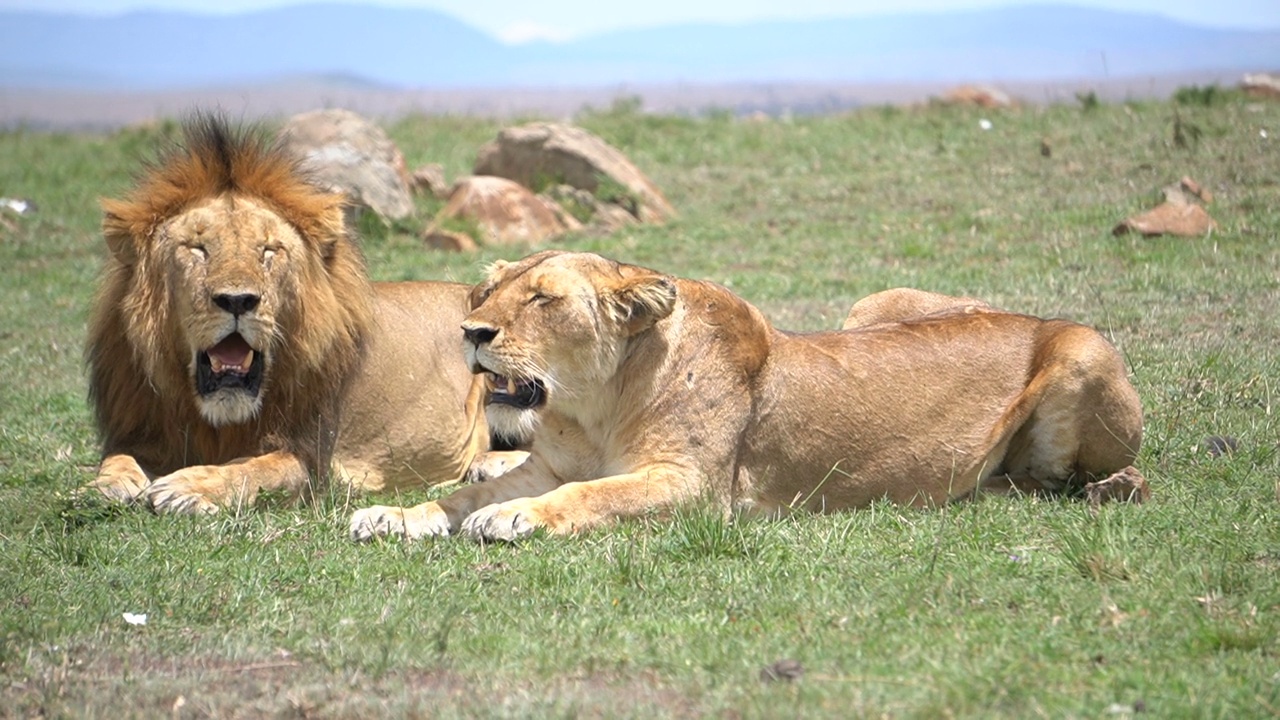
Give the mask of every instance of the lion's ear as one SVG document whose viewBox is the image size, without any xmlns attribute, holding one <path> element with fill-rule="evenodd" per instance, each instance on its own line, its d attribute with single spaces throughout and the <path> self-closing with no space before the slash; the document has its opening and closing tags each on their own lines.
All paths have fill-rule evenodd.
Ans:
<svg viewBox="0 0 1280 720">
<path fill-rule="evenodd" d="M 128 210 L 132 208 L 132 204 L 117 200 L 103 199 L 99 203 L 103 211 L 102 233 L 111 255 L 124 265 L 131 265 L 136 262 L 139 250 L 136 232 L 137 228 L 136 223 L 130 220 Z"/>
<path fill-rule="evenodd" d="M 469 302 L 469 310 L 474 311 L 487 299 L 489 292 L 489 284 L 488 281 L 472 286 L 468 296 Z"/>
<path fill-rule="evenodd" d="M 611 289 L 604 299 L 626 330 L 629 335 L 634 335 L 650 327 L 655 323 L 671 314 L 675 306 L 677 292 L 674 280 L 668 276 L 656 274 L 648 274 L 627 278 L 618 286 Z"/>
<path fill-rule="evenodd" d="M 496 275 L 510 264 L 507 260 L 497 259 L 486 268 L 485 273 L 486 279 L 473 286 L 469 294 L 469 304 L 470 310 L 475 310 L 484 302 L 491 293 L 496 281 Z"/>
</svg>

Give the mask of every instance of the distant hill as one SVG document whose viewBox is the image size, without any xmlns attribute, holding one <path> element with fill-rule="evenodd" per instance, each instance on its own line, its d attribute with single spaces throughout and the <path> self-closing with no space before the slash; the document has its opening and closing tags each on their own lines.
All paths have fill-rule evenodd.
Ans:
<svg viewBox="0 0 1280 720">
<path fill-rule="evenodd" d="M 1213 29 L 1186 25 L 1158 16 L 1044 5 L 966 12 L 725 25 L 689 24 L 603 34 L 560 44 L 540 43 L 510 46 L 437 11 L 336 4 L 313 4 L 228 16 L 204 16 L 173 12 L 137 12 L 109 18 L 33 12 L 0 12 L 0 86 L 114 89 L 174 88 L 319 76 L 405 88 L 445 88 L 519 86 L 562 87 L 626 83 L 997 81 L 1155 75 L 1211 70 L 1280 68 L 1280 30 L 1252 31 Z"/>
</svg>

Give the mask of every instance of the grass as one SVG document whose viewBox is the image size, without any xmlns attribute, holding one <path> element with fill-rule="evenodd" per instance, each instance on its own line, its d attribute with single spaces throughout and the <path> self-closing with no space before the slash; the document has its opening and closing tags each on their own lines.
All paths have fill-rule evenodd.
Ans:
<svg viewBox="0 0 1280 720">
<path fill-rule="evenodd" d="M 1007 111 L 881 108 L 782 122 L 741 122 L 722 112 L 699 118 L 647 116 L 627 106 L 582 113 L 578 122 L 621 149 L 664 190 L 682 215 L 666 227 L 628 227 L 609 237 L 575 236 L 558 243 L 729 285 L 785 328 L 835 328 L 855 298 L 898 284 L 972 295 L 1021 311 L 1070 317 L 1100 327 L 1124 353 L 1146 408 L 1147 435 L 1139 462 L 1155 493 L 1144 506 L 1106 506 L 1096 515 L 1074 500 L 988 497 L 927 512 L 880 505 L 856 513 L 731 522 L 699 507 L 569 539 L 537 538 L 517 546 L 482 546 L 460 541 L 351 545 L 344 537 L 349 514 L 372 499 L 333 494 L 305 508 L 267 508 L 200 519 L 156 517 L 135 509 L 71 508 L 61 497 L 90 478 L 97 457 L 81 361 L 84 322 L 102 252 L 95 198 L 122 194 L 137 163 L 173 125 L 101 135 L 0 133 L 0 194 L 34 198 L 41 210 L 0 235 L 0 716 L 608 717 L 653 716 L 1125 717 L 1142 710 L 1160 717 L 1262 717 L 1280 714 L 1280 422 L 1280 322 L 1280 107 L 1215 92 L 1209 102 L 1068 105 Z M 476 280 L 484 264 L 528 248 L 450 255 L 424 251 L 415 235 L 440 205 L 422 198 L 416 217 L 392 224 L 361 222 L 376 277 Z M 1214 191 L 1215 235 L 1195 239 L 1112 237 L 1109 229 L 1185 174 Z M 469 171 L 476 150 L 500 128 L 485 119 L 415 117 L 388 128 L 412 165 L 440 161 L 451 179 Z M 799 661 L 804 674 L 795 681 L 762 682 L 761 670 L 781 660 Z M 1211 435 L 1236 438 L 1236 451 L 1214 458 L 1204 444 Z M 1197 128 L 1195 142 L 1175 142 L 1175 126 Z M 123 612 L 147 613 L 146 626 L 127 625 Z"/>
</svg>

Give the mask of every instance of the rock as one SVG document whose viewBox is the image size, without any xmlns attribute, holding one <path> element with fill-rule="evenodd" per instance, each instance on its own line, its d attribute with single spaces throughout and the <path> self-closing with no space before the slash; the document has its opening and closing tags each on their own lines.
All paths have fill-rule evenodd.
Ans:
<svg viewBox="0 0 1280 720">
<path fill-rule="evenodd" d="M 497 139 L 481 148 L 475 167 L 475 174 L 504 177 L 536 190 L 555 184 L 566 184 L 592 193 L 597 199 L 623 206 L 642 222 L 661 223 L 675 216 L 676 212 L 657 187 L 619 151 L 596 136 L 578 127 L 555 123 L 532 123 L 502 130 Z"/>
<path fill-rule="evenodd" d="M 801 678 L 804 674 L 804 668 L 801 662 L 791 659 L 781 659 L 764 667 L 760 672 L 760 681 L 767 683 L 782 681 L 792 682 Z"/>
<path fill-rule="evenodd" d="M 1192 195 L 1198 198 L 1206 204 L 1212 203 L 1213 197 L 1212 193 L 1208 189 L 1204 188 L 1188 176 L 1183 176 L 1177 185 L 1172 187 L 1182 194 L 1182 201 L 1187 202 L 1186 193 Z M 1172 197 L 1171 188 L 1166 188 L 1165 192 L 1166 200 L 1173 202 L 1178 202 Z"/>
<path fill-rule="evenodd" d="M 1191 203 L 1167 201 L 1149 211 L 1126 219 L 1113 228 L 1112 234 L 1118 236 L 1133 231 L 1149 237 L 1167 234 L 1188 237 L 1203 236 L 1217 228 L 1216 223 L 1201 206 Z"/>
<path fill-rule="evenodd" d="M 445 178 L 443 166 L 437 163 L 432 163 L 420 167 L 414 170 L 411 176 L 412 189 L 417 192 L 443 199 L 449 196 L 450 188 Z"/>
<path fill-rule="evenodd" d="M 503 245 L 517 243 L 538 243 L 555 237 L 567 231 L 580 229 L 581 225 L 549 199 L 535 195 L 525 187 L 509 179 L 489 176 L 476 176 L 458 180 L 444 208 L 440 211 L 432 225 L 432 231 L 443 226 L 448 221 L 457 219 L 474 222 L 477 226 L 480 236 L 477 240 L 483 245 Z"/>
<path fill-rule="evenodd" d="M 591 218 L 589 228 L 596 232 L 603 234 L 609 234 L 625 226 L 638 224 L 639 220 L 626 209 L 613 203 L 601 203 Z"/>
<path fill-rule="evenodd" d="M 1202 445 L 1210 456 L 1215 457 L 1228 456 L 1236 452 L 1239 446 L 1239 442 L 1235 437 L 1229 436 L 1210 436 L 1203 441 Z"/>
<path fill-rule="evenodd" d="M 429 248 L 451 252 L 473 252 L 479 248 L 474 239 L 465 233 L 436 227 L 426 229 L 422 239 Z"/>
<path fill-rule="evenodd" d="M 588 228 L 594 234 L 606 235 L 626 226 L 637 224 L 641 221 L 627 209 L 617 204 L 598 200 L 591 192 L 562 184 L 553 186 L 541 195 Z"/>
<path fill-rule="evenodd" d="M 944 104 L 957 105 L 968 105 L 986 108 L 1005 108 L 1014 106 L 1015 102 L 1007 93 L 994 87 L 983 85 L 962 85 L 949 90 L 942 96 L 941 100 Z"/>
<path fill-rule="evenodd" d="M 1216 223 L 1196 201 L 1211 202 L 1212 194 L 1188 176 L 1183 176 L 1178 183 L 1162 188 L 1164 202 L 1152 210 L 1126 219 L 1113 228 L 1113 235 L 1117 236 L 1130 232 L 1138 232 L 1148 237 L 1166 234 L 1192 237 L 1206 235 L 1217 227 Z"/>
<path fill-rule="evenodd" d="M 35 213 L 39 207 L 33 201 L 23 198 L 0 197 L 0 209 L 14 213 L 18 215 L 26 215 Z"/>
<path fill-rule="evenodd" d="M 1140 504 L 1149 500 L 1151 491 L 1144 477 L 1136 468 L 1129 466 L 1105 479 L 1085 485 L 1086 503 L 1095 510 L 1103 504 L 1116 501 Z"/>
<path fill-rule="evenodd" d="M 413 207 L 410 191 L 410 181 L 403 155 L 380 127 L 355 113 L 340 109 L 329 109 L 300 114 L 291 118 L 280 131 L 282 141 L 302 159 L 303 164 L 321 183 L 334 190 L 345 192 L 354 204 L 369 208 L 385 219 L 401 219 L 411 214 Z"/>
<path fill-rule="evenodd" d="M 1273 99 L 1280 99 L 1280 75 L 1269 73 L 1244 74 L 1240 85 L 1241 89 L 1248 95 L 1255 97 Z"/>
</svg>

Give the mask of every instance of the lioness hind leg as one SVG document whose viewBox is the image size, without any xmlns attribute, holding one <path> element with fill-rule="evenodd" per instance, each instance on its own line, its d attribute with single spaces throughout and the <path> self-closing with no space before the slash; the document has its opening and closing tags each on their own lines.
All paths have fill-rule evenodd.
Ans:
<svg viewBox="0 0 1280 720">
<path fill-rule="evenodd" d="M 1002 466 L 1012 485 L 1024 490 L 1037 487 L 1050 492 L 1081 490 L 1089 483 L 1108 478 L 1132 465 L 1140 446 L 1142 434 L 1142 413 L 1139 398 L 1126 376 L 1123 363 L 1117 352 L 1092 330 L 1081 326 L 1068 326 L 1047 340 L 1040 356 L 1044 358 L 1031 384 L 1041 390 L 1028 419 L 1012 438 Z"/>
</svg>

